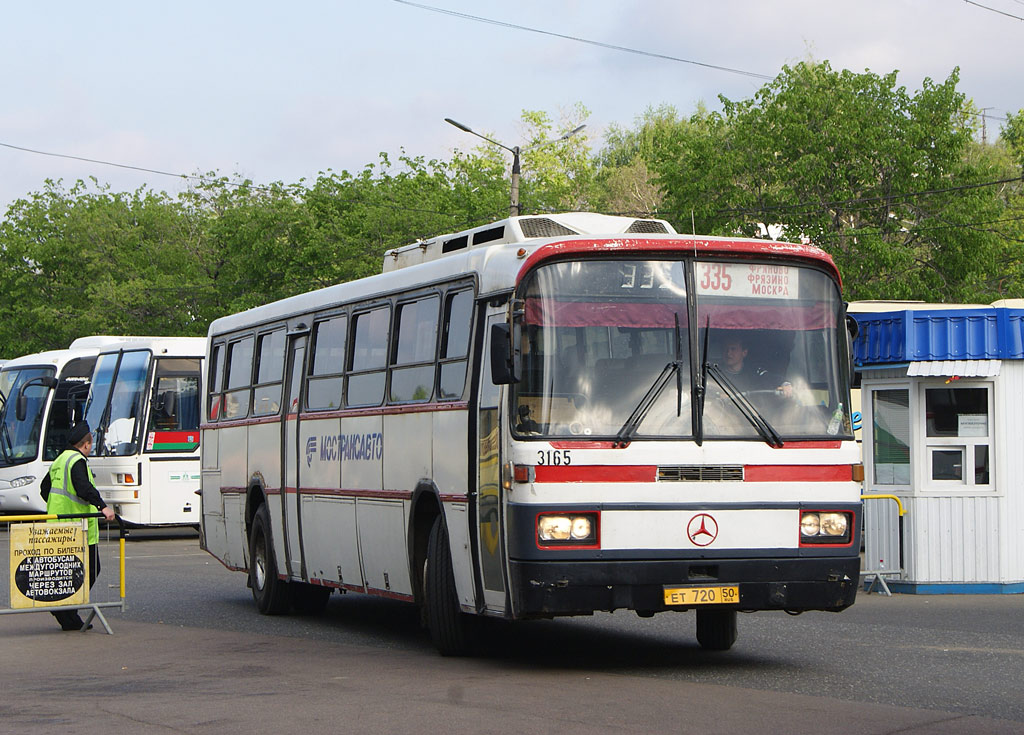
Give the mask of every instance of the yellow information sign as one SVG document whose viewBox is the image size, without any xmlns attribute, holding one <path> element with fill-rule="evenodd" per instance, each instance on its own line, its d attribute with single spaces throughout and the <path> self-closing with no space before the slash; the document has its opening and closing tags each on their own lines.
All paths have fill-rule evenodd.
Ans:
<svg viewBox="0 0 1024 735">
<path fill-rule="evenodd" d="M 10 596 L 12 608 L 25 608 L 68 605 L 82 605 L 88 603 L 89 556 L 85 521 L 60 523 L 13 523 L 10 530 Z"/>
</svg>

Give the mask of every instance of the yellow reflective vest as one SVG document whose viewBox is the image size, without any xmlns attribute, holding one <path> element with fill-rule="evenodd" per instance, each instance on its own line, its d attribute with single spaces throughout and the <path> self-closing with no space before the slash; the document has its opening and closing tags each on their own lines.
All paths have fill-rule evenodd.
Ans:
<svg viewBox="0 0 1024 735">
<path fill-rule="evenodd" d="M 97 513 L 98 508 L 80 499 L 75 492 L 71 480 L 71 469 L 76 462 L 85 460 L 84 454 L 72 449 L 65 449 L 50 466 L 49 472 L 51 487 L 47 502 L 47 514 L 74 514 Z M 88 518 L 87 536 L 89 545 L 98 544 L 98 518 Z M 90 480 L 95 486 L 95 478 L 87 463 L 86 468 Z"/>
</svg>

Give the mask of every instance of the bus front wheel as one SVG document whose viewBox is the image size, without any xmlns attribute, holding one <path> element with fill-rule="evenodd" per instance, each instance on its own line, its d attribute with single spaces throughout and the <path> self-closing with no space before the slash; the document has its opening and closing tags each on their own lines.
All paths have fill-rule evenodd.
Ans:
<svg viewBox="0 0 1024 735">
<path fill-rule="evenodd" d="M 730 649 L 737 638 L 737 612 L 733 610 L 720 610 L 698 609 L 696 613 L 696 637 L 701 647 L 706 650 L 724 651 Z"/>
<path fill-rule="evenodd" d="M 250 562 L 249 576 L 254 600 L 260 613 L 268 615 L 286 614 L 291 606 L 291 601 L 287 582 L 279 579 L 271 541 L 269 513 L 265 504 L 261 505 L 254 516 L 249 540 Z"/>
<path fill-rule="evenodd" d="M 424 573 L 424 608 L 427 625 L 436 648 L 443 656 L 462 656 L 472 651 L 471 618 L 461 611 L 455 585 L 448 535 L 442 518 L 438 516 L 435 520 L 429 535 Z"/>
</svg>

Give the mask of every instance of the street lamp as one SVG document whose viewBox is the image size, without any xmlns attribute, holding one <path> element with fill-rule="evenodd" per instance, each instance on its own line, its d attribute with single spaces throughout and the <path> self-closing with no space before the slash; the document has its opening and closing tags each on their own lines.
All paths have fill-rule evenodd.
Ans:
<svg viewBox="0 0 1024 735">
<path fill-rule="evenodd" d="M 511 147 L 485 136 L 450 118 L 444 118 L 446 122 L 465 132 L 476 136 L 513 154 L 513 160 L 511 180 L 510 216 L 518 216 L 520 212 L 519 201 L 520 157 L 521 153 L 546 145 L 561 142 L 585 129 L 586 125 L 580 125 L 555 140 L 541 142 L 522 150 L 519 146 Z"/>
</svg>

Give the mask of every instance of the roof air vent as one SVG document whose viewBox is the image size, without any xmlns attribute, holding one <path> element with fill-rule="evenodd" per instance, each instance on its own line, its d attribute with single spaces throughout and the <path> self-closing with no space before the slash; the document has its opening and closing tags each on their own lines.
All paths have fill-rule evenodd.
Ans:
<svg viewBox="0 0 1024 735">
<path fill-rule="evenodd" d="M 447 253 L 466 248 L 468 244 L 468 235 L 463 235 L 445 241 L 442 245 L 442 253 Z"/>
<path fill-rule="evenodd" d="M 500 226 L 484 230 L 477 231 L 473 236 L 473 246 L 502 239 L 504 236 L 504 226 Z"/>
<path fill-rule="evenodd" d="M 549 237 L 580 234 L 564 226 L 551 219 L 544 217 L 537 217 L 535 218 L 524 218 L 519 220 L 519 225 L 525 237 L 532 238 Z"/>
<path fill-rule="evenodd" d="M 668 234 L 668 231 L 665 227 L 664 223 L 656 220 L 638 220 L 634 221 L 626 231 L 626 233 L 659 233 Z"/>
</svg>

